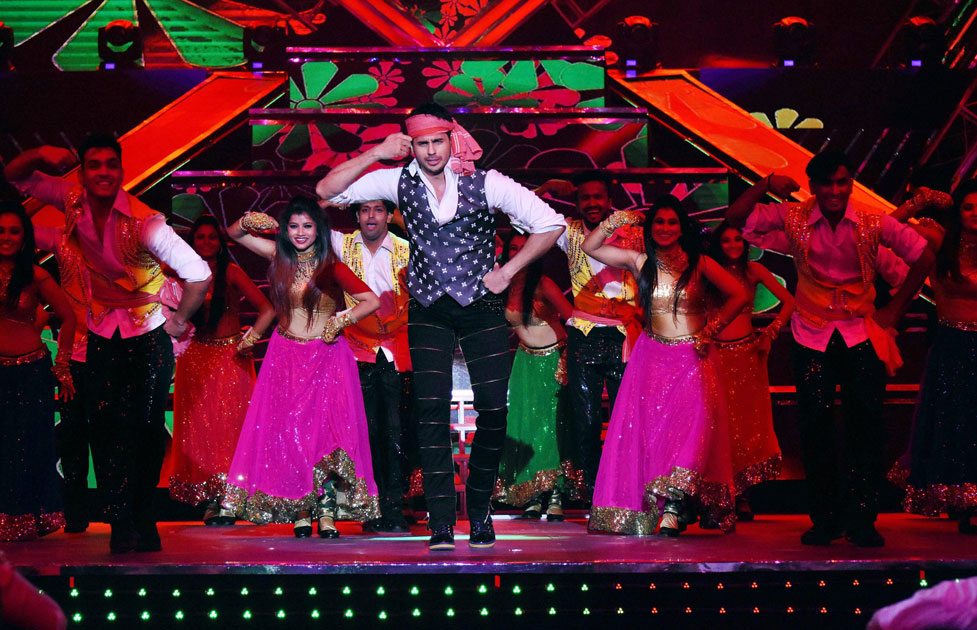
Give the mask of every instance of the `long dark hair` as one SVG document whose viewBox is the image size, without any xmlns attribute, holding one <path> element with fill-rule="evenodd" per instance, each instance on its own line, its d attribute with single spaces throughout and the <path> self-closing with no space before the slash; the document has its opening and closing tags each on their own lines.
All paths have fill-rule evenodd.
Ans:
<svg viewBox="0 0 977 630">
<path fill-rule="evenodd" d="M 35 252 L 35 240 L 33 226 L 22 205 L 15 201 L 1 201 L 0 206 L 0 215 L 12 214 L 18 217 L 23 230 L 23 238 L 21 248 L 14 256 L 14 266 L 5 296 L 3 296 L 3 310 L 13 310 L 17 307 L 21 293 L 33 282 L 36 261 Z"/>
<path fill-rule="evenodd" d="M 672 195 L 663 195 L 658 197 L 646 216 L 643 226 L 643 237 L 647 259 L 639 274 L 638 283 L 640 302 L 645 314 L 646 322 L 650 324 L 652 309 L 652 298 L 658 284 L 657 253 L 657 246 L 652 236 L 652 225 L 658 212 L 664 209 L 672 209 L 678 217 L 682 234 L 678 240 L 678 244 L 688 257 L 688 266 L 682 273 L 676 282 L 673 314 L 677 315 L 678 303 L 681 292 L 687 287 L 695 272 L 703 250 L 701 227 L 697 220 L 690 217 L 679 199 Z"/>
<path fill-rule="evenodd" d="M 197 330 L 208 333 L 213 333 L 216 329 L 226 307 L 227 293 L 227 284 L 226 273 L 230 258 L 227 242 L 219 223 L 213 215 L 206 214 L 200 216 L 193 224 L 188 237 L 192 247 L 198 230 L 204 226 L 212 226 L 217 233 L 220 246 L 216 255 L 214 279 L 209 310 L 205 314 L 204 309 L 198 309 L 191 319 L 191 321 Z"/>
<path fill-rule="evenodd" d="M 523 282 L 520 295 L 521 303 L 521 317 L 524 325 L 528 325 L 533 312 L 533 298 L 542 278 L 544 269 L 544 261 L 542 257 L 536 259 L 526 266 L 521 273 Z M 501 259 L 502 264 L 507 263 L 511 257 L 510 253 L 511 245 L 515 238 L 520 237 L 526 238 L 523 234 L 513 230 L 505 241 Z"/>
<path fill-rule="evenodd" d="M 954 203 L 953 210 L 947 214 L 944 226 L 946 230 L 941 247 L 936 256 L 936 271 L 939 276 L 948 277 L 957 282 L 964 281 L 960 268 L 960 246 L 962 231 L 962 222 L 959 214 L 965 198 L 972 193 L 977 193 L 977 180 L 968 180 L 960 185 L 953 193 Z"/>
<path fill-rule="evenodd" d="M 322 290 L 316 285 L 315 279 L 323 269 L 323 263 L 334 261 L 334 255 L 330 246 L 330 226 L 326 214 L 318 205 L 316 201 L 308 197 L 296 196 L 290 200 L 285 209 L 278 218 L 279 228 L 276 238 L 277 251 L 268 270 L 271 300 L 275 307 L 280 323 L 287 328 L 291 319 L 291 310 L 289 294 L 298 263 L 298 253 L 288 237 L 288 223 L 293 216 L 301 214 L 308 215 L 316 227 L 316 236 L 313 246 L 315 250 L 315 275 L 308 285 L 303 295 L 302 306 L 306 309 L 308 317 L 308 325 L 311 326 L 316 306 L 322 294 Z"/>
</svg>

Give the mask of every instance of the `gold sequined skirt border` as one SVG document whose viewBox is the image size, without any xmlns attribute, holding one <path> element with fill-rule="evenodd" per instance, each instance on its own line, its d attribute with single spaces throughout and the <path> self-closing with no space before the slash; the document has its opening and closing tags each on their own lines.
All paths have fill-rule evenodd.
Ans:
<svg viewBox="0 0 977 630">
<path fill-rule="evenodd" d="M 608 507 L 595 507 L 591 507 L 590 518 L 588 524 L 588 530 L 630 535 L 652 535 L 660 519 L 656 506 L 647 512 L 636 511 L 624 508 Z"/>
<path fill-rule="evenodd" d="M 742 338 L 728 341 L 713 339 L 712 342 L 718 351 L 732 351 L 745 349 L 755 345 L 759 337 L 754 333 Z"/>
<path fill-rule="evenodd" d="M 961 512 L 977 509 L 977 483 L 961 483 L 959 484 L 933 484 L 923 488 L 911 486 L 906 486 L 906 494 L 902 503 L 903 509 L 907 512 L 932 517 L 937 517 L 944 513 L 956 511 Z"/>
<path fill-rule="evenodd" d="M 660 498 L 669 499 L 671 488 L 683 491 L 711 521 L 715 522 L 723 532 L 732 527 L 735 521 L 734 501 L 729 487 L 721 483 L 712 482 L 702 479 L 701 474 L 692 470 L 676 466 L 669 475 L 663 475 L 646 484 L 645 503 L 650 506 L 656 506 Z"/>
<path fill-rule="evenodd" d="M 21 542 L 30 541 L 54 532 L 66 525 L 63 512 L 53 512 L 51 513 L 13 515 L 0 513 L 0 542 Z"/>
<path fill-rule="evenodd" d="M 32 352 L 16 356 L 0 356 L 0 367 L 8 367 L 28 364 L 38 360 L 49 356 L 49 353 L 46 347 L 42 347 Z"/>
<path fill-rule="evenodd" d="M 775 479 L 780 475 L 782 463 L 782 458 L 779 454 L 764 461 L 756 463 L 734 474 L 734 488 L 737 495 L 741 494 L 751 487 L 762 482 Z"/>
<path fill-rule="evenodd" d="M 366 479 L 356 477 L 355 464 L 343 448 L 338 448 L 324 457 L 313 468 L 314 491 L 296 499 L 272 496 L 258 490 L 250 497 L 245 489 L 227 482 L 223 507 L 233 511 L 242 518 L 258 524 L 279 523 L 293 523 L 300 511 L 315 512 L 319 490 L 333 473 L 342 481 L 340 488 L 343 496 L 339 511 L 352 520 L 365 521 L 380 518 L 380 513 L 377 495 L 369 495 Z"/>
<path fill-rule="evenodd" d="M 295 335 L 286 330 L 282 326 L 278 326 L 275 331 L 284 339 L 302 344 L 308 343 L 321 340 L 320 336 L 308 337 L 304 337 Z"/>
<path fill-rule="evenodd" d="M 221 501 L 225 493 L 227 484 L 227 476 L 225 472 L 211 477 L 204 481 L 196 483 L 181 481 L 171 476 L 169 482 L 169 496 L 174 500 L 191 505 L 198 505 L 203 502 L 216 501 Z"/>
<path fill-rule="evenodd" d="M 512 506 L 523 506 L 535 498 L 554 489 L 562 476 L 565 480 L 565 486 L 564 490 L 570 498 L 580 498 L 583 484 L 583 476 L 582 471 L 578 471 L 569 460 L 564 460 L 558 469 L 538 471 L 532 480 L 508 486 L 503 485 L 501 480 L 497 480 L 496 488 L 493 494 L 493 498 Z"/>
</svg>

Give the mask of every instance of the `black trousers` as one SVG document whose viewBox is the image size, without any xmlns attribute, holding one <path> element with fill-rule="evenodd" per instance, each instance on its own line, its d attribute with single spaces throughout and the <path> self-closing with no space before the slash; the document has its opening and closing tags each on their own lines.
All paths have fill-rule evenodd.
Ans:
<svg viewBox="0 0 977 630">
<path fill-rule="evenodd" d="M 468 515 L 471 521 L 483 520 L 488 514 L 490 498 L 495 486 L 505 436 L 507 409 L 507 392 L 511 363 L 502 296 L 488 294 L 464 308 L 450 297 L 444 296 L 427 307 L 411 299 L 408 321 L 408 337 L 414 373 L 414 408 L 417 421 L 417 435 L 430 528 L 455 524 L 454 470 L 449 428 L 453 354 L 456 344 L 460 345 L 470 374 L 476 413 L 476 431 L 469 456 L 469 474 L 466 485 Z"/>
<path fill-rule="evenodd" d="M 837 330 L 831 338 L 824 353 L 793 343 L 792 360 L 798 395 L 802 457 L 810 496 L 810 516 L 815 525 L 827 527 L 856 527 L 874 522 L 878 511 L 878 495 L 883 476 L 883 429 L 882 406 L 885 384 L 885 368 L 875 353 L 869 340 L 848 348 Z M 834 409 L 836 385 L 840 385 L 840 392 L 844 437 L 844 448 L 835 434 Z M 843 473 L 838 468 L 839 450 L 841 455 Z"/>
<path fill-rule="evenodd" d="M 88 526 L 90 518 L 88 508 L 89 438 L 90 433 L 87 406 L 87 402 L 89 395 L 86 363 L 71 360 L 70 369 L 75 389 L 75 393 L 71 400 L 59 402 L 60 419 L 55 431 L 56 445 L 63 475 L 63 490 L 65 519 L 68 526 Z"/>
<path fill-rule="evenodd" d="M 405 490 L 405 450 L 403 445 L 402 416 L 403 395 L 408 375 L 397 371 L 393 362 L 388 361 L 381 350 L 377 355 L 376 363 L 359 362 L 358 365 L 368 427 L 374 477 L 378 487 L 381 515 L 386 518 L 400 519 L 402 515 L 403 497 Z"/>
<path fill-rule="evenodd" d="M 87 354 L 89 392 L 88 407 L 93 461 L 98 485 L 106 499 L 106 514 L 108 522 L 114 526 L 145 528 L 155 525 L 152 500 L 159 477 L 165 449 L 165 412 L 174 366 L 172 342 L 161 326 L 150 332 L 123 340 L 118 332 L 110 339 L 90 333 Z"/>
<path fill-rule="evenodd" d="M 566 391 L 570 420 L 570 433 L 576 446 L 576 465 L 583 470 L 584 479 L 591 494 L 595 483 L 601 454 L 601 434 L 603 422 L 601 411 L 603 391 L 606 383 L 611 409 L 613 407 L 626 365 L 620 359 L 625 337 L 616 328 L 599 326 L 594 328 L 586 335 L 574 328 L 568 328 L 567 349 L 567 372 L 568 382 Z"/>
</svg>

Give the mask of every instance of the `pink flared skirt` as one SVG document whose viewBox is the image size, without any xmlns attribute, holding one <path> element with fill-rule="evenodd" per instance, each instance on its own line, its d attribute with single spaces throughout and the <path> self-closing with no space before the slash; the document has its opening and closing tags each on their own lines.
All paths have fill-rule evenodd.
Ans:
<svg viewBox="0 0 977 630">
<path fill-rule="evenodd" d="M 624 374 L 608 427 L 595 487 L 589 527 L 594 530 L 625 534 L 652 534 L 660 518 L 665 499 L 680 490 L 724 530 L 733 523 L 733 481 L 724 404 L 711 363 L 700 359 L 691 343 L 663 343 L 643 333 L 636 343 Z"/>
<path fill-rule="evenodd" d="M 344 337 L 332 344 L 316 340 L 304 342 L 284 338 L 276 331 L 270 340 L 229 471 L 224 506 L 257 523 L 294 521 L 299 511 L 313 511 L 324 484 L 331 480 L 337 480 L 340 512 L 355 520 L 369 520 L 379 517 L 377 489 L 374 479 L 366 420 L 356 361 Z"/>
</svg>

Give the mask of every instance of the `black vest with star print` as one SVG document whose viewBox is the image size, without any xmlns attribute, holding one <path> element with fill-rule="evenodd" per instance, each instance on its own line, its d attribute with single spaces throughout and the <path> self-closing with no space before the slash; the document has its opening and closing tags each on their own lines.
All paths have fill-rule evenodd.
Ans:
<svg viewBox="0 0 977 630">
<path fill-rule="evenodd" d="M 485 193 L 485 171 L 477 170 L 471 175 L 458 177 L 458 205 L 454 216 L 446 225 L 439 226 L 429 205 L 427 190 L 420 174 L 411 176 L 408 168 L 403 167 L 398 186 L 399 204 L 409 237 L 411 250 L 407 278 L 408 291 L 424 306 L 428 306 L 443 295 L 448 295 L 464 307 L 484 295 L 488 291 L 481 282 L 481 277 L 493 268 L 495 259 L 495 213 L 488 206 Z"/>
</svg>

